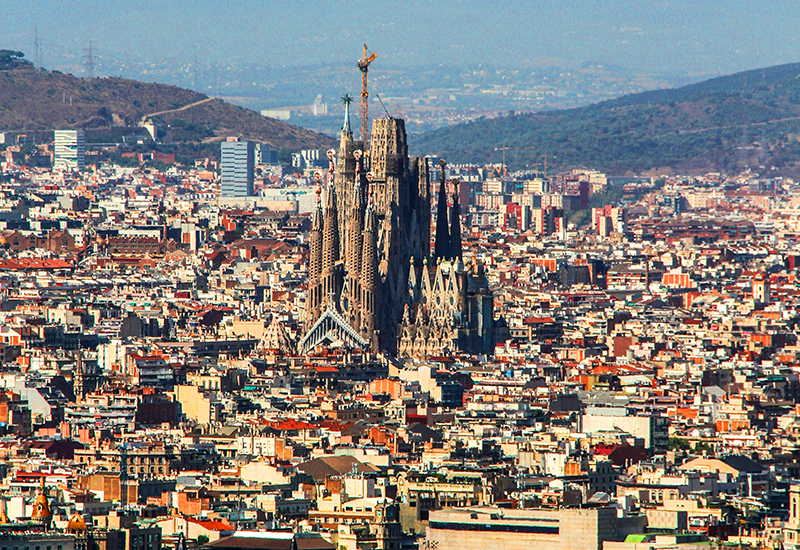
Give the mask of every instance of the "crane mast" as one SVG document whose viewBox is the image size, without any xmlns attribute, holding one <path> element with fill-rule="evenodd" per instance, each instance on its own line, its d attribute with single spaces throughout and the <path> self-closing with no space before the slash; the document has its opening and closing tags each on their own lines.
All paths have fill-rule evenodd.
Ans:
<svg viewBox="0 0 800 550">
<path fill-rule="evenodd" d="M 362 76 L 361 107 L 361 119 L 360 138 L 364 143 L 364 149 L 367 150 L 368 134 L 368 82 L 367 75 L 369 66 L 377 56 L 376 52 L 369 54 L 366 43 L 364 45 L 362 57 L 357 63 L 358 68 L 361 70 Z"/>
</svg>

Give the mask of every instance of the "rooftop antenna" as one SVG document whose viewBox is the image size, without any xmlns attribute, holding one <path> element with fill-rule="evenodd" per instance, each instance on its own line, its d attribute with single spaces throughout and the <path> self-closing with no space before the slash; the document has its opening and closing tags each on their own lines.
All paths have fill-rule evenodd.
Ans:
<svg viewBox="0 0 800 550">
<path fill-rule="evenodd" d="M 84 49 L 85 56 L 84 57 L 84 64 L 86 73 L 88 78 L 94 78 L 94 71 L 95 67 L 96 57 L 93 50 L 93 41 L 90 40 L 88 44 L 87 48 Z"/>
</svg>

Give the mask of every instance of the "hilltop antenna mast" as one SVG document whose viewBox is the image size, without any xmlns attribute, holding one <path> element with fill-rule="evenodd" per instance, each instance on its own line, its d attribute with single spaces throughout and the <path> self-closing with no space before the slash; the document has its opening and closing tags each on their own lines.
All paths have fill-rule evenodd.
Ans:
<svg viewBox="0 0 800 550">
<path fill-rule="evenodd" d="M 361 120 L 360 137 L 364 145 L 364 150 L 367 150 L 368 138 L 368 82 L 367 75 L 369 66 L 377 56 L 376 52 L 369 55 L 366 42 L 363 47 L 363 51 L 362 58 L 357 62 L 357 66 L 362 72 L 361 110 Z"/>
<path fill-rule="evenodd" d="M 41 57 L 42 47 L 40 39 L 38 33 L 38 26 L 35 26 L 34 31 L 34 44 L 33 42 L 34 49 L 34 56 L 36 68 L 36 72 L 39 73 L 41 70 Z"/>
<path fill-rule="evenodd" d="M 87 48 L 84 49 L 85 56 L 84 57 L 84 64 L 88 79 L 94 77 L 94 71 L 95 67 L 96 57 L 93 50 L 93 41 L 90 40 L 88 44 Z"/>
</svg>

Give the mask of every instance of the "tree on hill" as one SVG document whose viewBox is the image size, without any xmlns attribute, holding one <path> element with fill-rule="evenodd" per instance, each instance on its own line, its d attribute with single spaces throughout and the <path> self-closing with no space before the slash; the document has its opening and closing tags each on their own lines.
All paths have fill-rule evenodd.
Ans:
<svg viewBox="0 0 800 550">
<path fill-rule="evenodd" d="M 10 69 L 20 64 L 29 64 L 28 60 L 24 60 L 24 53 L 20 51 L 2 49 L 0 52 L 0 70 Z"/>
</svg>

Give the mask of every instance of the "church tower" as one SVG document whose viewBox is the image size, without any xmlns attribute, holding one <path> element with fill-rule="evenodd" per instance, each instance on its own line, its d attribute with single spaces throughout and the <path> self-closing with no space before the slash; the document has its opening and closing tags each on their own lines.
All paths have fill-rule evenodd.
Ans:
<svg viewBox="0 0 800 550">
<path fill-rule="evenodd" d="M 338 263 L 340 259 L 339 223 L 338 218 L 337 199 L 333 176 L 334 172 L 334 155 L 329 151 L 330 167 L 326 196 L 325 219 L 323 232 L 321 276 L 322 282 L 322 305 L 327 306 L 335 306 L 338 302 L 340 287 L 340 280 L 337 275 Z"/>
<path fill-rule="evenodd" d="M 305 318 L 306 330 L 310 329 L 320 315 L 321 299 L 322 295 L 321 288 L 322 240 L 324 219 L 321 204 L 321 189 L 320 176 L 317 179 L 315 208 L 312 221 L 312 227 L 309 240 L 310 252 L 308 264 L 308 289 Z"/>
<path fill-rule="evenodd" d="M 450 229 L 449 258 L 454 260 L 462 258 L 462 247 L 461 234 L 460 215 L 459 192 L 459 180 L 453 180 L 454 190 L 452 198 L 453 205 L 451 210 L 450 221 L 451 222 Z"/>
<path fill-rule="evenodd" d="M 33 511 L 30 518 L 31 522 L 39 524 L 43 526 L 45 530 L 49 530 L 53 517 L 49 504 L 47 496 L 47 489 L 45 485 L 45 478 L 42 474 L 40 488 L 33 506 Z"/>
<path fill-rule="evenodd" d="M 343 305 L 342 310 L 351 326 L 358 330 L 361 322 L 360 307 L 360 292 L 361 286 L 360 275 L 362 263 L 363 241 L 363 227 L 364 211 L 362 187 L 363 171 L 363 160 L 361 150 L 355 150 L 354 155 L 356 162 L 354 183 L 351 194 L 351 202 L 347 224 L 347 240 L 345 264 L 346 274 L 346 290 L 343 294 Z"/>
<path fill-rule="evenodd" d="M 440 171 L 440 180 L 439 191 L 437 199 L 437 214 L 434 253 L 435 258 L 445 259 L 449 257 L 450 237 L 448 226 L 447 205 L 445 182 L 445 167 L 446 163 L 443 159 L 439 161 Z"/>
<path fill-rule="evenodd" d="M 360 275 L 361 298 L 360 303 L 361 333 L 363 337 L 369 340 L 373 349 L 377 348 L 378 340 L 376 316 L 377 310 L 379 273 L 378 273 L 377 228 L 377 217 L 375 211 L 372 185 L 368 191 L 368 202 L 365 216 L 363 236 L 363 251 Z"/>
<path fill-rule="evenodd" d="M 769 276 L 765 273 L 762 272 L 755 276 L 752 284 L 753 294 L 753 298 L 756 303 L 760 305 L 769 305 L 771 300 L 771 292 Z"/>
<path fill-rule="evenodd" d="M 318 197 L 310 236 L 309 283 L 307 298 L 305 332 L 300 343 L 300 353 L 306 353 L 318 346 L 338 341 L 349 347 L 397 353 L 403 339 L 407 354 L 440 353 L 444 348 L 467 349 L 464 343 L 480 340 L 475 300 L 487 293 L 488 284 L 477 275 L 467 275 L 460 260 L 462 248 L 458 183 L 454 185 L 452 209 L 448 207 L 448 194 L 445 178 L 445 163 L 441 161 L 434 257 L 438 262 L 428 262 L 431 252 L 431 210 L 430 167 L 426 158 L 409 158 L 404 120 L 389 116 L 373 120 L 368 151 L 363 141 L 354 141 L 349 119 L 349 96 L 344 96 L 345 114 L 337 156 L 329 151 L 330 166 L 326 189 L 324 215 Z M 494 351 L 483 345 L 482 353 Z"/>
</svg>

